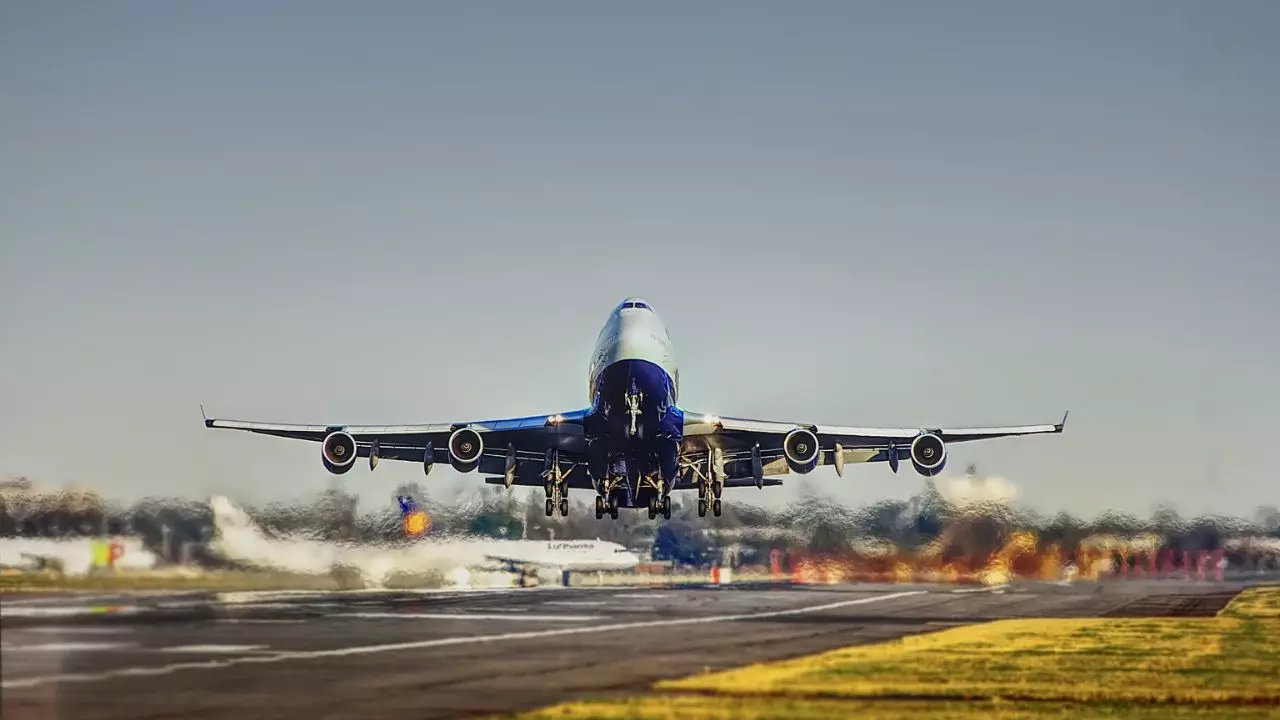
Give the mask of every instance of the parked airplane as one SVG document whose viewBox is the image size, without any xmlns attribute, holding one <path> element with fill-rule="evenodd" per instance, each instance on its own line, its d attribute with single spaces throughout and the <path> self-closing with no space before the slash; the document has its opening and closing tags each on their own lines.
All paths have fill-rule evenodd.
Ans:
<svg viewBox="0 0 1280 720">
<path fill-rule="evenodd" d="M 445 572 L 494 570 L 522 574 L 537 574 L 538 570 L 595 572 L 627 570 L 636 566 L 641 559 L 618 543 L 599 540 L 564 541 L 554 540 L 501 540 L 462 538 L 425 539 L 393 547 L 325 542 L 301 536 L 269 538 L 244 511 L 221 495 L 210 499 L 216 531 L 210 546 L 215 553 L 226 559 L 250 565 L 293 572 L 324 574 L 339 568 L 352 568 L 374 584 L 384 583 L 395 573 Z"/>
<path fill-rule="evenodd" d="M 481 471 L 489 484 L 544 486 L 546 496 L 545 514 L 568 514 L 567 492 L 571 487 L 594 491 L 596 518 L 608 514 L 616 520 L 620 507 L 648 507 L 649 517 L 670 517 L 670 492 L 696 488 L 699 516 L 722 514 L 721 494 L 725 487 L 780 485 L 779 475 L 810 472 L 820 465 L 832 465 L 841 477 L 847 463 L 886 461 L 895 473 L 901 460 L 909 460 L 920 475 L 933 476 L 944 470 L 949 443 L 1013 436 L 1063 432 L 1067 415 L 1057 424 L 994 427 L 914 428 L 849 427 L 725 417 L 683 410 L 678 405 L 680 379 L 671 339 L 662 319 L 644 299 L 627 298 L 611 312 L 596 341 L 587 376 L 588 407 L 560 413 L 499 420 L 412 425 L 297 425 L 204 418 L 207 426 L 320 442 L 323 466 L 336 475 L 350 471 L 357 457 L 368 457 L 371 471 L 384 458 L 421 463 L 426 473 L 438 462 L 448 462 L 457 472 Z"/>
</svg>

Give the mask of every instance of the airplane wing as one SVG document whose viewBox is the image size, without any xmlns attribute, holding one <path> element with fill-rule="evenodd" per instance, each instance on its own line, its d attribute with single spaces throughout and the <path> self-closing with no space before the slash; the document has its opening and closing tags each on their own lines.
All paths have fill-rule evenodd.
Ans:
<svg viewBox="0 0 1280 720">
<path fill-rule="evenodd" d="M 908 460 L 921 474 L 932 476 L 942 471 L 946 460 L 946 447 L 952 443 L 1017 436 L 1064 432 L 1067 414 L 1057 424 L 977 427 L 931 428 L 901 428 L 832 426 L 714 416 L 686 411 L 682 455 L 687 470 L 702 474 L 709 463 L 718 466 L 717 474 L 726 480 L 726 486 L 779 484 L 763 481 L 764 476 L 808 472 L 820 465 L 834 465 L 841 476 L 845 463 L 888 462 L 896 473 L 899 461 Z"/>
<path fill-rule="evenodd" d="M 582 424 L 588 409 L 546 415 L 467 422 L 402 425 L 293 424 L 236 420 L 204 417 L 207 428 L 238 430 L 322 444 L 322 460 L 332 471 L 345 472 L 353 466 L 356 457 L 370 458 L 370 468 L 375 467 L 379 458 L 422 463 L 428 472 L 433 463 L 448 463 L 459 458 L 468 460 L 455 465 L 489 474 L 505 475 L 512 468 L 512 479 L 518 484 L 542 485 L 541 473 L 550 454 L 556 451 L 563 453 L 562 466 L 567 468 L 584 463 L 585 443 Z"/>
</svg>

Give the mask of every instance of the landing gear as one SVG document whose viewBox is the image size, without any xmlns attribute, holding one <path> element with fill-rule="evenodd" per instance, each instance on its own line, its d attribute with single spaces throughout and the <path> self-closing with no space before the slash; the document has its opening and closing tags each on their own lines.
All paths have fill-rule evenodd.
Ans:
<svg viewBox="0 0 1280 720">
<path fill-rule="evenodd" d="M 660 512 L 664 519 L 670 519 L 671 509 L 670 496 L 659 497 L 651 496 L 648 503 L 648 515 L 650 520 L 655 519 Z"/>
<path fill-rule="evenodd" d="M 708 456 L 705 472 L 695 466 L 692 471 L 697 475 L 698 507 L 698 517 L 705 517 L 707 511 L 710 507 L 715 517 L 720 517 L 722 513 L 721 497 L 724 486 L 723 459 L 721 452 L 718 448 L 711 451 Z"/>
<path fill-rule="evenodd" d="M 639 392 L 633 379 L 631 388 L 625 395 L 624 400 L 626 407 L 626 412 L 629 417 L 629 436 L 636 437 L 638 433 L 638 422 L 642 411 L 643 393 Z"/>
<path fill-rule="evenodd" d="M 567 517 L 569 506 L 567 498 L 567 473 L 562 470 L 557 452 L 548 449 L 543 474 L 545 481 L 544 489 L 547 497 L 545 508 L 546 516 L 551 517 L 558 508 L 560 516 Z"/>
</svg>

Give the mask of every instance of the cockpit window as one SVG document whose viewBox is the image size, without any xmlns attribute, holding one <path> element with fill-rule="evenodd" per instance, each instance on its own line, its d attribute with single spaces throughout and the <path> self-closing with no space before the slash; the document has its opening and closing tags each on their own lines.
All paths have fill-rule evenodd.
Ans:
<svg viewBox="0 0 1280 720">
<path fill-rule="evenodd" d="M 625 302 L 622 307 L 625 308 L 631 308 L 652 310 L 652 308 L 647 304 L 643 302 Z"/>
</svg>

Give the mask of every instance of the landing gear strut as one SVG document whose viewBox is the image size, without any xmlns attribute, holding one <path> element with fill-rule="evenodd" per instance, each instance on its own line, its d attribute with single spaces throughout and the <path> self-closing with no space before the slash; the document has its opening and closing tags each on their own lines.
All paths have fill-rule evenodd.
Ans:
<svg viewBox="0 0 1280 720">
<path fill-rule="evenodd" d="M 641 414 L 641 408 L 643 400 L 643 393 L 639 392 L 633 381 L 630 391 L 627 392 L 624 399 L 626 407 L 626 412 L 629 417 L 629 435 L 634 438 L 638 432 L 638 421 Z"/>
<path fill-rule="evenodd" d="M 705 466 L 701 467 L 694 465 L 690 468 L 696 479 L 698 495 L 698 516 L 704 518 L 709 507 L 715 516 L 720 517 L 722 513 L 721 497 L 724 485 L 723 452 L 718 448 L 713 448 L 709 451 Z"/>
<path fill-rule="evenodd" d="M 618 516 L 618 507 L 616 499 L 611 497 L 607 499 L 603 496 L 597 495 L 595 502 L 595 515 L 596 519 L 602 519 L 606 512 L 612 519 L 616 520 Z"/>
<path fill-rule="evenodd" d="M 671 511 L 670 495 L 659 497 L 651 495 L 648 504 L 648 515 L 650 520 L 655 519 L 660 512 L 664 519 L 670 519 Z"/>
<path fill-rule="evenodd" d="M 548 450 L 544 467 L 545 490 L 547 498 L 545 505 L 545 514 L 550 518 L 558 509 L 560 516 L 567 516 L 569 507 L 567 496 L 567 477 L 569 473 L 563 471 L 559 461 L 558 451 Z M 568 471 L 572 473 L 573 467 Z"/>
</svg>

